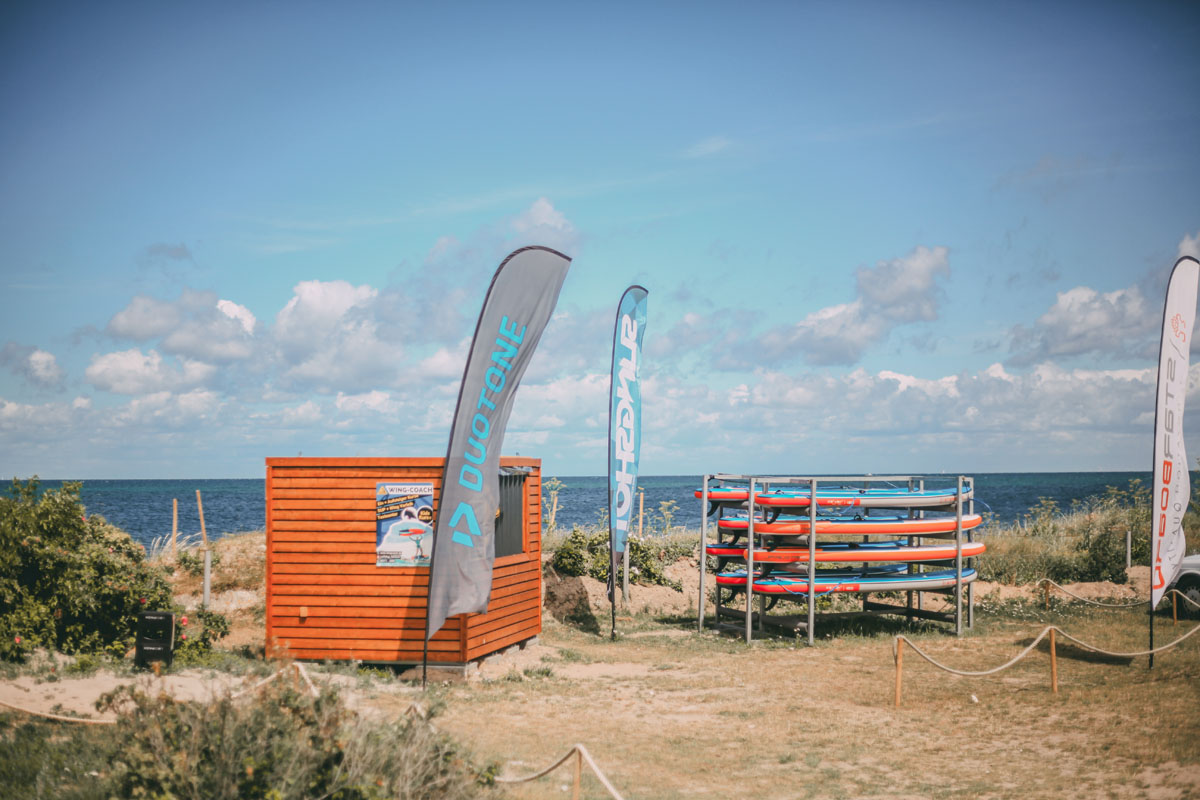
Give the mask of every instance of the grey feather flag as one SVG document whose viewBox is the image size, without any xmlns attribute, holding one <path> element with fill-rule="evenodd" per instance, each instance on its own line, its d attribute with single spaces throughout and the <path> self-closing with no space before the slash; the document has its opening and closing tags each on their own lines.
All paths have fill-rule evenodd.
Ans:
<svg viewBox="0 0 1200 800">
<path fill-rule="evenodd" d="M 519 383 L 554 309 L 571 259 L 545 247 L 526 247 L 511 253 L 497 269 L 484 301 L 466 365 L 451 431 L 435 528 L 426 623 L 426 641 L 441 628 L 449 615 L 486 611 L 490 595 L 494 557 L 494 528 L 499 499 L 498 473 L 501 445 Z"/>
</svg>

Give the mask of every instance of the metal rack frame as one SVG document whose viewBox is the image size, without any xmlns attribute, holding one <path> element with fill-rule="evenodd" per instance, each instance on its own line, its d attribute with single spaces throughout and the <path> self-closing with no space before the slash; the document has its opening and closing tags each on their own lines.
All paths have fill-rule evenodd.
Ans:
<svg viewBox="0 0 1200 800">
<path fill-rule="evenodd" d="M 910 491 L 924 490 L 926 476 L 893 475 L 819 476 L 779 476 L 712 473 L 704 475 L 701 494 L 701 520 L 698 630 L 703 631 L 705 624 L 705 579 L 707 571 L 707 541 L 710 510 L 709 492 L 711 481 L 744 483 L 748 486 L 746 566 L 747 576 L 745 611 L 741 611 L 722 605 L 718 587 L 715 602 L 714 625 L 718 628 L 741 628 L 722 623 L 722 617 L 743 618 L 746 643 L 752 642 L 755 620 L 760 631 L 768 621 L 765 594 L 759 594 L 759 610 L 756 615 L 753 610 L 756 537 L 754 530 L 756 499 L 773 485 L 808 485 L 811 498 L 817 498 L 819 484 L 837 484 L 862 483 L 866 489 L 873 483 L 907 483 Z M 909 589 L 905 606 L 870 601 L 868 592 L 863 592 L 863 610 L 852 614 L 903 614 L 908 619 L 917 618 L 954 623 L 956 636 L 963 634 L 963 541 L 974 541 L 973 530 L 963 530 L 964 504 L 969 515 L 974 513 L 974 478 L 958 475 L 955 493 L 955 583 L 953 589 Z M 816 567 L 816 529 L 818 502 L 809 502 L 809 518 L 806 615 L 803 622 L 791 616 L 774 618 L 771 623 L 806 632 L 808 645 L 814 644 L 816 613 L 815 571 Z M 954 595 L 954 615 L 923 609 L 922 598 L 925 592 Z M 966 628 L 973 628 L 974 618 L 973 582 L 966 584 Z M 725 509 L 723 505 L 716 508 L 719 540 L 719 521 Z M 923 538 L 919 533 L 907 537 L 910 545 Z M 910 512 L 924 516 L 924 510 L 909 508 Z M 909 572 L 919 565 L 909 562 Z M 967 566 L 972 568 L 974 559 L 969 557 Z M 971 498 L 964 500 L 964 487 Z"/>
</svg>

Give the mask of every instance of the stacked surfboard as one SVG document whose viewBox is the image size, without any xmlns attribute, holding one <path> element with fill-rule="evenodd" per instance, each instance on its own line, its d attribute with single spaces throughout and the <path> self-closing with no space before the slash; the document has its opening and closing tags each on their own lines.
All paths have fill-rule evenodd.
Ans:
<svg viewBox="0 0 1200 800">
<path fill-rule="evenodd" d="M 867 476 L 860 485 L 817 481 L 815 499 L 811 479 L 776 478 L 777 483 L 710 483 L 695 494 L 708 504 L 706 514 L 716 517 L 717 541 L 706 545 L 706 553 L 717 560 L 716 584 L 725 591 L 800 600 L 830 593 L 913 592 L 959 590 L 976 579 L 972 561 L 985 551 L 984 543 L 974 541 L 972 533 L 983 521 L 973 510 L 973 482 L 959 482 L 947 488 L 924 488 L 924 482 L 912 478 L 899 485 L 881 485 Z"/>
</svg>

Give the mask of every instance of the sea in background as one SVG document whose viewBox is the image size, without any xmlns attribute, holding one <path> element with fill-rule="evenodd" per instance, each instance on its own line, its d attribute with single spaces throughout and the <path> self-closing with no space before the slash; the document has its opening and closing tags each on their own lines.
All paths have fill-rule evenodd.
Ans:
<svg viewBox="0 0 1200 800">
<path fill-rule="evenodd" d="M 211 540 L 230 533 L 264 529 L 265 521 L 263 479 L 189 480 L 83 480 L 81 498 L 89 514 L 100 514 L 148 547 L 157 537 L 169 537 L 172 526 L 172 498 L 179 500 L 179 534 L 199 536 L 200 526 L 196 502 L 196 490 L 202 494 L 206 529 Z M 1152 476 L 1147 472 L 975 473 L 977 511 L 994 513 L 996 522 L 1009 523 L 1019 520 L 1042 498 L 1052 498 L 1065 511 L 1075 502 L 1103 494 L 1108 486 L 1124 489 L 1135 479 L 1149 485 Z M 675 502 L 672 525 L 699 528 L 701 516 L 700 502 L 692 494 L 700 487 L 700 476 L 640 476 L 639 485 L 644 491 L 645 524 L 648 531 L 661 530 L 663 503 Z M 599 523 L 607 505 L 607 479 L 602 476 L 561 476 L 556 522 L 559 528 Z M 956 476 L 926 475 L 927 487 L 953 485 Z M 59 480 L 44 480 L 42 488 L 56 488 L 64 482 Z M 550 494 L 544 488 L 545 513 L 549 514 Z"/>
</svg>

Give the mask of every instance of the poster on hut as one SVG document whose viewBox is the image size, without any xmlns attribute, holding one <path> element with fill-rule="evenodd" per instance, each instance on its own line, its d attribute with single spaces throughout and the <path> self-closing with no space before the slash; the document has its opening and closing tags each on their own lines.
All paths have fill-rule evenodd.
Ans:
<svg viewBox="0 0 1200 800">
<path fill-rule="evenodd" d="M 377 523 L 376 546 L 376 567 L 429 567 L 433 536 L 433 485 L 429 483 L 400 483 L 378 482 L 376 494 L 376 517 Z"/>
</svg>

